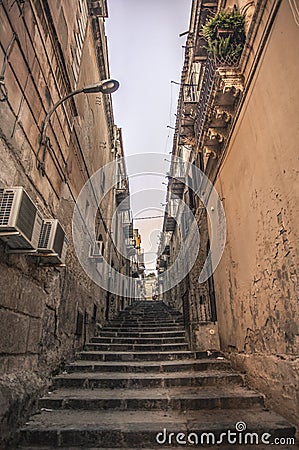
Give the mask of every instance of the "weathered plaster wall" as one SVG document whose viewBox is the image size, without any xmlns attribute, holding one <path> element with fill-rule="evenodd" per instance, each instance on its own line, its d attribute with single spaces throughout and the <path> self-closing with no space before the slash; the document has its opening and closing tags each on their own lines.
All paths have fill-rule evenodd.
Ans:
<svg viewBox="0 0 299 450">
<path fill-rule="evenodd" d="M 286 416 L 299 422 L 298 401 L 298 374 L 299 342 L 298 319 L 299 315 L 298 280 L 299 251 L 298 246 L 299 187 L 298 180 L 298 143 L 299 139 L 298 116 L 299 87 L 298 83 L 299 63 L 295 55 L 299 54 L 299 32 L 287 2 L 282 1 L 252 82 L 245 90 L 246 96 L 230 142 L 226 158 L 216 181 L 216 187 L 224 203 L 227 222 L 227 242 L 223 257 L 215 273 L 215 284 L 221 346 L 241 368 L 245 368 L 251 381 L 266 394 L 270 402 Z"/>
</svg>

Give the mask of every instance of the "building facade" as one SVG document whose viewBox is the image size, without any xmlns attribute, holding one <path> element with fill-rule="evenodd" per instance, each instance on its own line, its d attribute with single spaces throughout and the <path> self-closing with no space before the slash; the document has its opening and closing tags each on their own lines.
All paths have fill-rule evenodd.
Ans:
<svg viewBox="0 0 299 450">
<path fill-rule="evenodd" d="M 292 1 L 270 0 L 237 0 L 201 1 L 193 0 L 190 27 L 186 46 L 168 188 L 168 202 L 165 216 L 158 268 L 162 274 L 175 260 L 180 245 L 188 245 L 188 235 L 177 228 L 179 211 L 172 212 L 172 203 L 182 198 L 194 214 L 200 233 L 200 247 L 195 265 L 180 284 L 165 294 L 165 300 L 183 311 L 193 348 L 207 349 L 220 348 L 238 368 L 246 372 L 251 384 L 265 394 L 270 405 L 298 426 L 298 304 L 298 196 L 298 100 L 299 96 L 298 59 L 293 56 L 298 53 L 298 15 Z M 186 185 L 188 177 L 192 179 L 192 165 L 198 167 L 215 186 L 223 206 L 226 218 L 226 242 L 221 261 L 211 277 L 204 283 L 198 284 L 198 278 L 205 261 L 209 256 L 211 225 L 205 206 Z M 246 41 L 240 58 L 234 62 L 216 58 L 207 51 L 207 43 L 201 28 L 221 9 L 238 11 L 245 15 Z M 186 161 L 186 168 L 178 166 Z"/>
<path fill-rule="evenodd" d="M 21 417 L 30 407 L 46 382 L 46 377 L 82 346 L 94 332 L 98 323 L 103 323 L 125 307 L 130 296 L 128 290 L 121 295 L 111 295 L 88 278 L 76 257 L 72 240 L 72 217 L 76 200 L 83 186 L 98 169 L 123 157 L 121 131 L 114 122 L 111 96 L 100 92 L 87 95 L 81 93 L 64 102 L 53 112 L 42 143 L 43 126 L 47 114 L 55 103 L 76 90 L 110 78 L 105 29 L 107 10 L 106 1 L 75 0 L 71 2 L 40 0 L 4 0 L 0 5 L 0 66 L 1 70 L 0 89 L 0 150 L 1 226 L 5 225 L 6 199 L 18 192 L 25 192 L 24 198 L 42 221 L 58 221 L 61 233 L 65 233 L 63 258 L 57 261 L 47 255 L 37 255 L 35 245 L 27 252 L 15 245 L 12 253 L 11 236 L 1 228 L 0 253 L 0 315 L 2 324 L 0 334 L 0 369 L 1 423 L 1 435 L 4 439 Z M 111 219 L 117 208 L 119 190 L 113 187 L 102 199 L 95 220 L 96 248 L 89 251 L 101 273 L 101 255 L 116 271 L 131 276 L 130 261 L 123 257 L 118 244 L 127 238 L 123 221 L 132 219 L 129 206 L 116 213 L 118 222 Z M 101 186 L 105 191 L 105 183 L 114 187 L 114 181 L 102 178 Z M 24 221 L 30 223 L 32 216 L 25 211 Z M 127 176 L 122 172 L 123 180 Z"/>
</svg>

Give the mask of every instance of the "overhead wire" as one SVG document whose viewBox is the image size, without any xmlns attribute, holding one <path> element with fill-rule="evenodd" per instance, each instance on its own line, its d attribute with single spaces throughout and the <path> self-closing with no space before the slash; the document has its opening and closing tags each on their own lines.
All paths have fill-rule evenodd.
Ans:
<svg viewBox="0 0 299 450">
<path fill-rule="evenodd" d="M 294 18 L 295 23 L 299 28 L 299 10 L 297 6 L 296 0 L 289 0 L 289 4 Z"/>
</svg>

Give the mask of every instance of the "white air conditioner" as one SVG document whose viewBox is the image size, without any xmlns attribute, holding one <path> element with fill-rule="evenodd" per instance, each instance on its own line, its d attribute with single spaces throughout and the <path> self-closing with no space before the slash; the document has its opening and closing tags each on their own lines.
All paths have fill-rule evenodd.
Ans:
<svg viewBox="0 0 299 450">
<path fill-rule="evenodd" d="M 89 257 L 89 258 L 97 262 L 103 261 L 104 245 L 103 241 L 95 241 L 91 246 L 90 244 Z"/>
<path fill-rule="evenodd" d="M 44 219 L 43 222 L 38 245 L 38 253 L 42 260 L 41 262 L 47 264 L 64 264 L 65 262 L 66 253 L 68 244 L 68 240 L 62 227 L 57 219 Z"/>
<path fill-rule="evenodd" d="M 23 187 L 14 187 L 10 188 L 0 188 L 0 238 L 5 242 L 6 242 L 11 251 L 27 251 L 31 252 L 37 249 L 42 223 L 42 216 L 34 203 L 25 191 Z"/>
<path fill-rule="evenodd" d="M 135 247 L 132 245 L 127 245 L 127 258 L 129 258 L 135 256 L 137 252 Z"/>
</svg>

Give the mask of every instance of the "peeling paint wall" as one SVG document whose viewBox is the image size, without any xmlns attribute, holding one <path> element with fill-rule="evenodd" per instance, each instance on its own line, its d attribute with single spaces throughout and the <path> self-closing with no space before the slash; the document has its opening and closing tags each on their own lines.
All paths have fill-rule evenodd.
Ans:
<svg viewBox="0 0 299 450">
<path fill-rule="evenodd" d="M 227 241 L 224 254 L 215 274 L 215 284 L 221 348 L 230 353 L 233 361 L 246 370 L 251 381 L 266 394 L 270 403 L 291 420 L 299 422 L 298 405 L 298 378 L 295 374 L 298 369 L 299 355 L 299 327 L 298 277 L 299 255 L 298 243 L 299 191 L 298 175 L 299 171 L 298 154 L 299 131 L 298 124 L 299 86 L 298 82 L 299 62 L 295 55 L 299 54 L 299 30 L 296 25 L 288 2 L 282 1 L 260 58 L 255 76 L 245 91 L 246 97 L 235 125 L 226 156 L 217 178 L 216 187 L 223 201 L 227 222 Z"/>
</svg>

